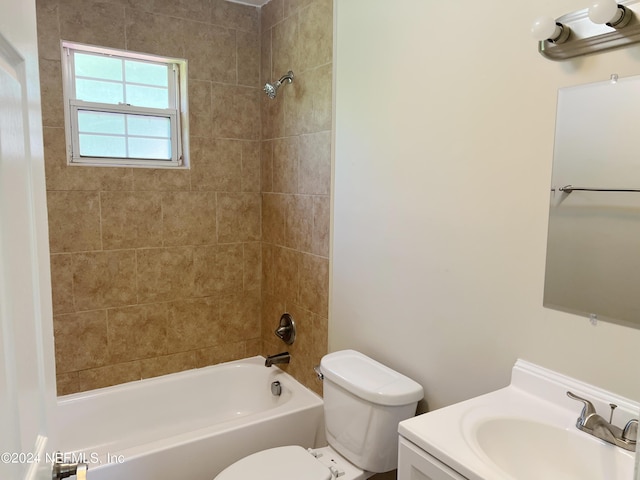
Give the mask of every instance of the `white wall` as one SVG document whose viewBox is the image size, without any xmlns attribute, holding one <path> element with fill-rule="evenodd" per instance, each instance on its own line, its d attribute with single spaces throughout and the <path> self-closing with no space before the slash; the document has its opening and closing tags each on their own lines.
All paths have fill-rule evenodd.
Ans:
<svg viewBox="0 0 640 480">
<path fill-rule="evenodd" d="M 424 385 L 430 410 L 508 385 L 512 365 L 519 357 L 635 399 L 640 399 L 636 352 L 640 347 L 640 331 L 602 322 L 594 327 L 584 318 L 542 308 L 548 210 L 557 90 L 561 87 L 603 80 L 616 72 L 620 77 L 640 74 L 640 46 L 558 63 L 540 56 L 528 30 L 533 19 L 543 14 L 557 17 L 588 6 L 586 0 L 543 0 L 532 2 L 394 0 L 336 0 L 336 52 L 334 201 L 329 349 L 356 348 L 402 371 Z"/>
</svg>

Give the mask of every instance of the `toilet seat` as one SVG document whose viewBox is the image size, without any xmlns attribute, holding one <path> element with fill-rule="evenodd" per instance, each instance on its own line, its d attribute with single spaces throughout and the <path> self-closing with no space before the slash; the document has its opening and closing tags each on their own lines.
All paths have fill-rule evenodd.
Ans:
<svg viewBox="0 0 640 480">
<path fill-rule="evenodd" d="M 229 466 L 218 475 L 214 480 L 245 480 L 249 479 L 274 480 L 330 480 L 335 477 L 329 468 L 321 463 L 310 453 L 301 446 L 284 446 L 261 451 L 246 457 Z"/>
</svg>

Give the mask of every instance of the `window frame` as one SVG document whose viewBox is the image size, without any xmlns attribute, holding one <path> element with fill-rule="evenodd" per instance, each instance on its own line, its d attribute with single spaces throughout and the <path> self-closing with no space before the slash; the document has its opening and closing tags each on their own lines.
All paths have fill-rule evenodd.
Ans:
<svg viewBox="0 0 640 480">
<path fill-rule="evenodd" d="M 187 60 L 153 55 L 70 42 L 61 41 L 64 109 L 67 156 L 67 164 L 71 166 L 85 165 L 177 169 L 189 168 L 188 141 Z M 126 60 L 140 61 L 169 66 L 168 85 L 169 109 L 145 107 L 126 104 L 113 104 L 85 101 L 76 98 L 74 58 L 75 52 L 103 55 Z M 170 122 L 171 160 L 127 157 L 97 157 L 80 155 L 80 139 L 78 121 L 80 111 L 150 116 L 158 118 L 168 118 Z"/>
</svg>

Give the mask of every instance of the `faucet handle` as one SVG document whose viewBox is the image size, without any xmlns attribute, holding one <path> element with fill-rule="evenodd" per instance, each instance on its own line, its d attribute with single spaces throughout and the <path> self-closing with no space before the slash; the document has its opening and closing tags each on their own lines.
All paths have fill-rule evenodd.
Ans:
<svg viewBox="0 0 640 480">
<path fill-rule="evenodd" d="M 572 399 L 582 402 L 584 405 L 578 420 L 581 425 L 583 425 L 588 417 L 594 414 L 596 414 L 596 410 L 593 404 L 588 400 L 578 396 L 567 390 L 567 396 Z"/>
<path fill-rule="evenodd" d="M 638 419 L 630 419 L 625 426 L 622 433 L 622 439 L 627 441 L 631 443 L 636 443 L 638 435 Z"/>
</svg>

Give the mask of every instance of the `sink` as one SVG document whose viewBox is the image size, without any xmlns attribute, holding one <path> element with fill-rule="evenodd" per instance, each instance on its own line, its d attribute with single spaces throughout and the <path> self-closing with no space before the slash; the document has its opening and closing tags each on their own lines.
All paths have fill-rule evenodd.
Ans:
<svg viewBox="0 0 640 480">
<path fill-rule="evenodd" d="M 557 426 L 516 417 L 517 418 L 494 418 L 485 420 L 476 425 L 473 438 L 482 454 L 496 466 L 510 476 L 519 480 L 538 480 L 542 479 L 569 480 L 579 479 L 584 480 L 631 479 L 633 475 L 633 454 L 594 438 L 572 427 L 571 429 L 561 428 Z"/>
<path fill-rule="evenodd" d="M 611 412 L 610 403 L 618 405 L 613 414 L 613 424 L 620 427 L 633 418 L 638 418 L 640 403 L 519 359 L 514 366 L 510 386 L 403 421 L 399 426 L 399 434 L 443 469 L 454 474 L 450 478 L 474 480 L 629 480 L 633 478 L 635 453 L 610 444 L 578 429 L 576 423 L 583 405 L 567 396 L 567 390 L 592 401 L 597 412 L 608 419 Z"/>
</svg>

